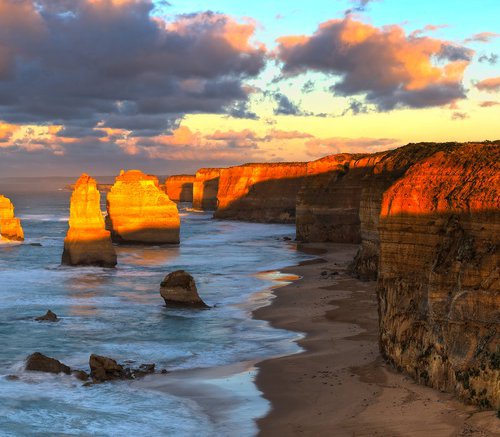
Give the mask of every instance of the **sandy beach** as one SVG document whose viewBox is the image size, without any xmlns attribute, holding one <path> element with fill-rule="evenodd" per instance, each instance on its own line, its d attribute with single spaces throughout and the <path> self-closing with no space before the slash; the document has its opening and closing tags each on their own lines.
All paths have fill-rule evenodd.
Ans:
<svg viewBox="0 0 500 437">
<path fill-rule="evenodd" d="M 269 306 L 255 310 L 254 317 L 266 320 L 276 327 L 303 332 L 306 336 L 298 342 L 305 352 L 299 354 L 266 360 L 258 363 L 257 385 L 272 405 L 271 413 L 258 421 L 261 436 L 427 436 L 500 436 L 500 422 L 494 411 L 480 411 L 477 407 L 465 405 L 449 394 L 415 384 L 409 377 L 397 372 L 384 362 L 379 353 L 377 341 L 377 319 L 376 282 L 360 282 L 346 275 L 346 267 L 358 248 L 353 245 L 325 244 L 310 244 L 300 247 L 310 253 L 320 254 L 317 259 L 286 269 L 283 273 L 294 273 L 302 278 L 289 285 L 273 290 L 276 297 Z"/>
</svg>

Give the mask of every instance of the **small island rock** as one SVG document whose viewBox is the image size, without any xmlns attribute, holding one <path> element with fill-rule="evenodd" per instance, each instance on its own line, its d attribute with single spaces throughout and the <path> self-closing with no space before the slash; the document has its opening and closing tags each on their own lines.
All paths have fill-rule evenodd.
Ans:
<svg viewBox="0 0 500 437">
<path fill-rule="evenodd" d="M 57 373 L 64 373 L 69 375 L 71 373 L 71 369 L 56 359 L 46 356 L 38 352 L 29 355 L 26 361 L 26 370 L 31 371 L 43 372 L 59 374 Z"/>
<path fill-rule="evenodd" d="M 45 321 L 56 322 L 59 320 L 56 314 L 54 313 L 49 309 L 45 315 L 35 318 L 36 321 Z"/>
<path fill-rule="evenodd" d="M 195 282 L 192 276 L 188 273 L 182 270 L 178 270 L 167 275 L 162 282 L 160 288 L 160 293 L 164 300 L 167 306 L 205 308 L 209 308 L 209 306 L 205 304 L 198 294 Z"/>
</svg>

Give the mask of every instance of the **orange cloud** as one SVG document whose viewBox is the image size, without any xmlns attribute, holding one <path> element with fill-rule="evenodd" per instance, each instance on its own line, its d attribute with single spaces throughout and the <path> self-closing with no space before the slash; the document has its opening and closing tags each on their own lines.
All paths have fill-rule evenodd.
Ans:
<svg viewBox="0 0 500 437">
<path fill-rule="evenodd" d="M 496 77 L 485 79 L 475 84 L 476 88 L 482 91 L 491 92 L 496 92 L 500 91 L 500 76 Z"/>
<path fill-rule="evenodd" d="M 491 107 L 495 106 L 500 105 L 500 102 L 496 101 L 484 101 L 479 104 L 480 107 Z"/>
<path fill-rule="evenodd" d="M 344 153 L 375 152 L 385 150 L 397 147 L 400 143 L 397 139 L 387 138 L 369 138 L 365 137 L 357 138 L 335 137 L 321 139 L 317 138 L 311 139 L 305 143 L 308 155 L 317 158 L 332 154 Z"/>
</svg>

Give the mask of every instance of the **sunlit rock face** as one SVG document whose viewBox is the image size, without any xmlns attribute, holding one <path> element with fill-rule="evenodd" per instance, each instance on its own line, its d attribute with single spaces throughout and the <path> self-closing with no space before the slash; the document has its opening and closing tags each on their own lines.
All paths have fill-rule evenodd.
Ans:
<svg viewBox="0 0 500 437">
<path fill-rule="evenodd" d="M 304 181 L 307 171 L 307 163 L 265 163 L 261 164 L 249 164 L 222 169 L 220 173 L 219 186 L 217 197 L 218 205 L 214 218 L 275 223 L 293 223 L 295 219 L 295 212 L 297 195 Z"/>
<path fill-rule="evenodd" d="M 357 243 L 361 241 L 359 212 L 361 194 L 365 184 L 365 178 L 373 172 L 373 167 L 382 155 L 339 154 L 330 156 L 308 163 L 307 170 L 307 176 L 297 198 L 296 232 L 298 241 L 316 242 Z"/>
<path fill-rule="evenodd" d="M 64 249 L 62 257 L 62 264 L 75 266 L 80 265 L 93 265 L 107 267 L 114 267 L 117 262 L 116 253 L 111 241 L 110 232 L 105 229 L 105 222 L 100 207 L 100 195 L 94 179 L 83 173 L 76 184 L 71 197 L 69 227 L 64 243 Z"/>
<path fill-rule="evenodd" d="M 217 207 L 217 195 L 219 184 L 220 173 L 221 169 L 217 168 L 202 168 L 197 171 L 193 185 L 193 208 L 201 210 L 215 210 Z"/>
<path fill-rule="evenodd" d="M 454 392 L 464 400 L 486 407 L 500 408 L 500 142 L 493 143 L 432 146 L 439 150 L 411 166 L 402 177 L 382 194 L 379 222 L 380 260 L 379 264 L 378 293 L 380 320 L 380 347 L 384 356 L 419 382 L 443 390 Z"/>
<path fill-rule="evenodd" d="M 2 195 L 0 195 L 0 239 L 11 241 L 24 241 L 24 233 L 21 224 L 20 219 L 16 218 L 14 214 L 14 206 L 10 200 Z"/>
<path fill-rule="evenodd" d="M 179 202 L 193 202 L 193 184 L 195 180 L 196 176 L 194 175 L 175 175 L 167 178 L 165 184 L 165 189 L 168 196 L 172 201 Z"/>
<path fill-rule="evenodd" d="M 157 176 L 145 174 L 138 170 L 131 170 L 126 172 L 122 171 L 107 196 L 108 225 L 113 241 L 144 244 L 179 243 L 180 220 L 176 203 L 170 200 L 168 196 L 160 187 Z"/>
</svg>

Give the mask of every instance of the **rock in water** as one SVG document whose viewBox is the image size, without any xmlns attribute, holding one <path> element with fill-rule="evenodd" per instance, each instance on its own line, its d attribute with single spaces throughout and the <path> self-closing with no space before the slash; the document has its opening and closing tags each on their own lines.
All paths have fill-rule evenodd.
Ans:
<svg viewBox="0 0 500 437">
<path fill-rule="evenodd" d="M 178 270 L 167 275 L 161 284 L 160 293 L 164 300 L 167 306 L 185 307 L 204 308 L 208 308 L 209 306 L 205 304 L 198 294 L 195 282 L 192 276 L 188 273 L 182 270 Z"/>
<path fill-rule="evenodd" d="M 71 369 L 56 359 L 46 356 L 38 352 L 29 355 L 26 361 L 26 370 L 30 371 L 34 371 L 52 373 L 58 374 L 59 373 L 64 373 L 69 375 L 71 373 Z"/>
<path fill-rule="evenodd" d="M 0 195 L 0 239 L 3 239 L 11 241 L 24 241 L 24 233 L 21 224 L 20 219 L 16 218 L 14 214 L 14 207 L 12 203 L 9 199 L 2 195 Z"/>
<path fill-rule="evenodd" d="M 117 262 L 117 256 L 110 237 L 110 232 L 105 229 L 105 222 L 100 207 L 100 195 L 94 179 L 83 173 L 76 184 L 71 198 L 69 228 L 67 235 L 64 241 L 64 250 L 62 258 L 62 264 L 69 265 L 93 265 L 105 267 L 114 267 Z"/>
<path fill-rule="evenodd" d="M 54 313 L 49 309 L 45 315 L 35 318 L 36 321 L 46 321 L 55 322 L 59 320 L 56 314 Z"/>
<path fill-rule="evenodd" d="M 108 228 L 112 233 L 113 241 L 146 244 L 179 243 L 180 221 L 177 206 L 160 188 L 157 176 L 147 175 L 137 170 L 131 170 L 126 172 L 122 171 L 107 196 Z"/>
<path fill-rule="evenodd" d="M 90 374 L 93 380 L 100 382 L 108 381 L 118 379 L 127 379 L 128 377 L 124 367 L 119 364 L 114 360 L 110 358 L 93 354 L 89 357 L 89 365 L 91 370 Z"/>
</svg>

